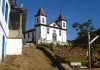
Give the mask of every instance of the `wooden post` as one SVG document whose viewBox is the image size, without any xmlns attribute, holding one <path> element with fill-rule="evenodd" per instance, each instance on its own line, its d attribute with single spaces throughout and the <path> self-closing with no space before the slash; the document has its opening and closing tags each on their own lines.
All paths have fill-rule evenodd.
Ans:
<svg viewBox="0 0 100 70">
<path fill-rule="evenodd" d="M 91 70 L 91 53 L 90 42 L 90 32 L 88 32 L 88 51 L 89 63 L 89 70 Z"/>
<path fill-rule="evenodd" d="M 20 13 L 20 25 L 19 32 L 21 38 L 22 36 L 22 20 L 23 16 L 22 18 L 22 13 Z M 23 8 L 23 3 L 21 3 L 21 8 Z"/>
</svg>

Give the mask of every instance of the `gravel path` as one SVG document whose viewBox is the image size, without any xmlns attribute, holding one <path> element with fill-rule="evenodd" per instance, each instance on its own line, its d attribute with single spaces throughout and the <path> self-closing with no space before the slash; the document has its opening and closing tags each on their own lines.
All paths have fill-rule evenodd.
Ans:
<svg viewBox="0 0 100 70">
<path fill-rule="evenodd" d="M 23 48 L 23 55 L 17 56 L 13 55 L 15 56 L 8 56 L 6 57 L 4 62 L 1 64 L 0 65 L 0 70 L 58 70 L 58 68 L 54 67 L 52 63 L 48 58 L 49 57 L 46 57 L 44 53 L 41 51 L 37 49 L 33 48 L 25 47 L 27 48 Z"/>
</svg>

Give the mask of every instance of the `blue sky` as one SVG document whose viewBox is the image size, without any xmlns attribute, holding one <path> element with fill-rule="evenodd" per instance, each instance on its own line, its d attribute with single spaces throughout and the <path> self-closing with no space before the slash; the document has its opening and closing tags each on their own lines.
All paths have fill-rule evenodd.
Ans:
<svg viewBox="0 0 100 70">
<path fill-rule="evenodd" d="M 92 19 L 93 21 L 93 26 L 96 28 L 100 28 L 100 0 L 17 0 L 18 7 L 19 5 L 20 7 L 20 3 L 23 2 L 24 6 L 24 7 L 28 9 L 27 20 L 26 25 L 27 23 L 26 27 L 27 25 L 26 29 L 28 29 L 34 27 L 35 21 L 35 17 L 33 16 L 37 13 L 38 9 L 42 7 L 45 12 L 47 16 L 47 23 L 53 21 L 57 19 L 60 13 L 61 6 L 62 4 L 62 12 L 64 16 L 67 21 L 67 27 L 68 31 L 67 29 L 68 40 L 71 40 L 76 38 L 77 36 L 75 29 L 72 28 L 72 24 L 75 22 L 77 22 L 81 23 L 85 22 L 89 19 Z"/>
</svg>

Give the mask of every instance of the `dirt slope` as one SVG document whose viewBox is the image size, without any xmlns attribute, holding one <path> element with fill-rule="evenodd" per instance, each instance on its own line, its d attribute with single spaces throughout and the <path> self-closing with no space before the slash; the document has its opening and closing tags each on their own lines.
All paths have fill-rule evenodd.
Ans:
<svg viewBox="0 0 100 70">
<path fill-rule="evenodd" d="M 58 70 L 56 67 L 52 66 L 52 62 L 47 58 L 43 52 L 37 49 L 33 48 L 25 47 L 27 48 L 23 48 L 23 55 L 17 56 L 8 56 L 6 57 L 4 62 L 1 64 L 0 65 L 0 70 Z"/>
</svg>

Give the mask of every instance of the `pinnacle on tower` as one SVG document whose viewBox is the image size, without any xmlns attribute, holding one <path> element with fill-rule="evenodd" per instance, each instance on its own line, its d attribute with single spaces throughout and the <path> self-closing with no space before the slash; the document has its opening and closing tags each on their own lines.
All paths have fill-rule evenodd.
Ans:
<svg viewBox="0 0 100 70">
<path fill-rule="evenodd" d="M 46 16 L 45 13 L 41 7 L 38 12 L 35 16 L 41 16 L 39 15 Z"/>
<path fill-rule="evenodd" d="M 59 20 L 65 20 L 63 14 L 61 12 L 60 15 L 58 19 Z"/>
</svg>

